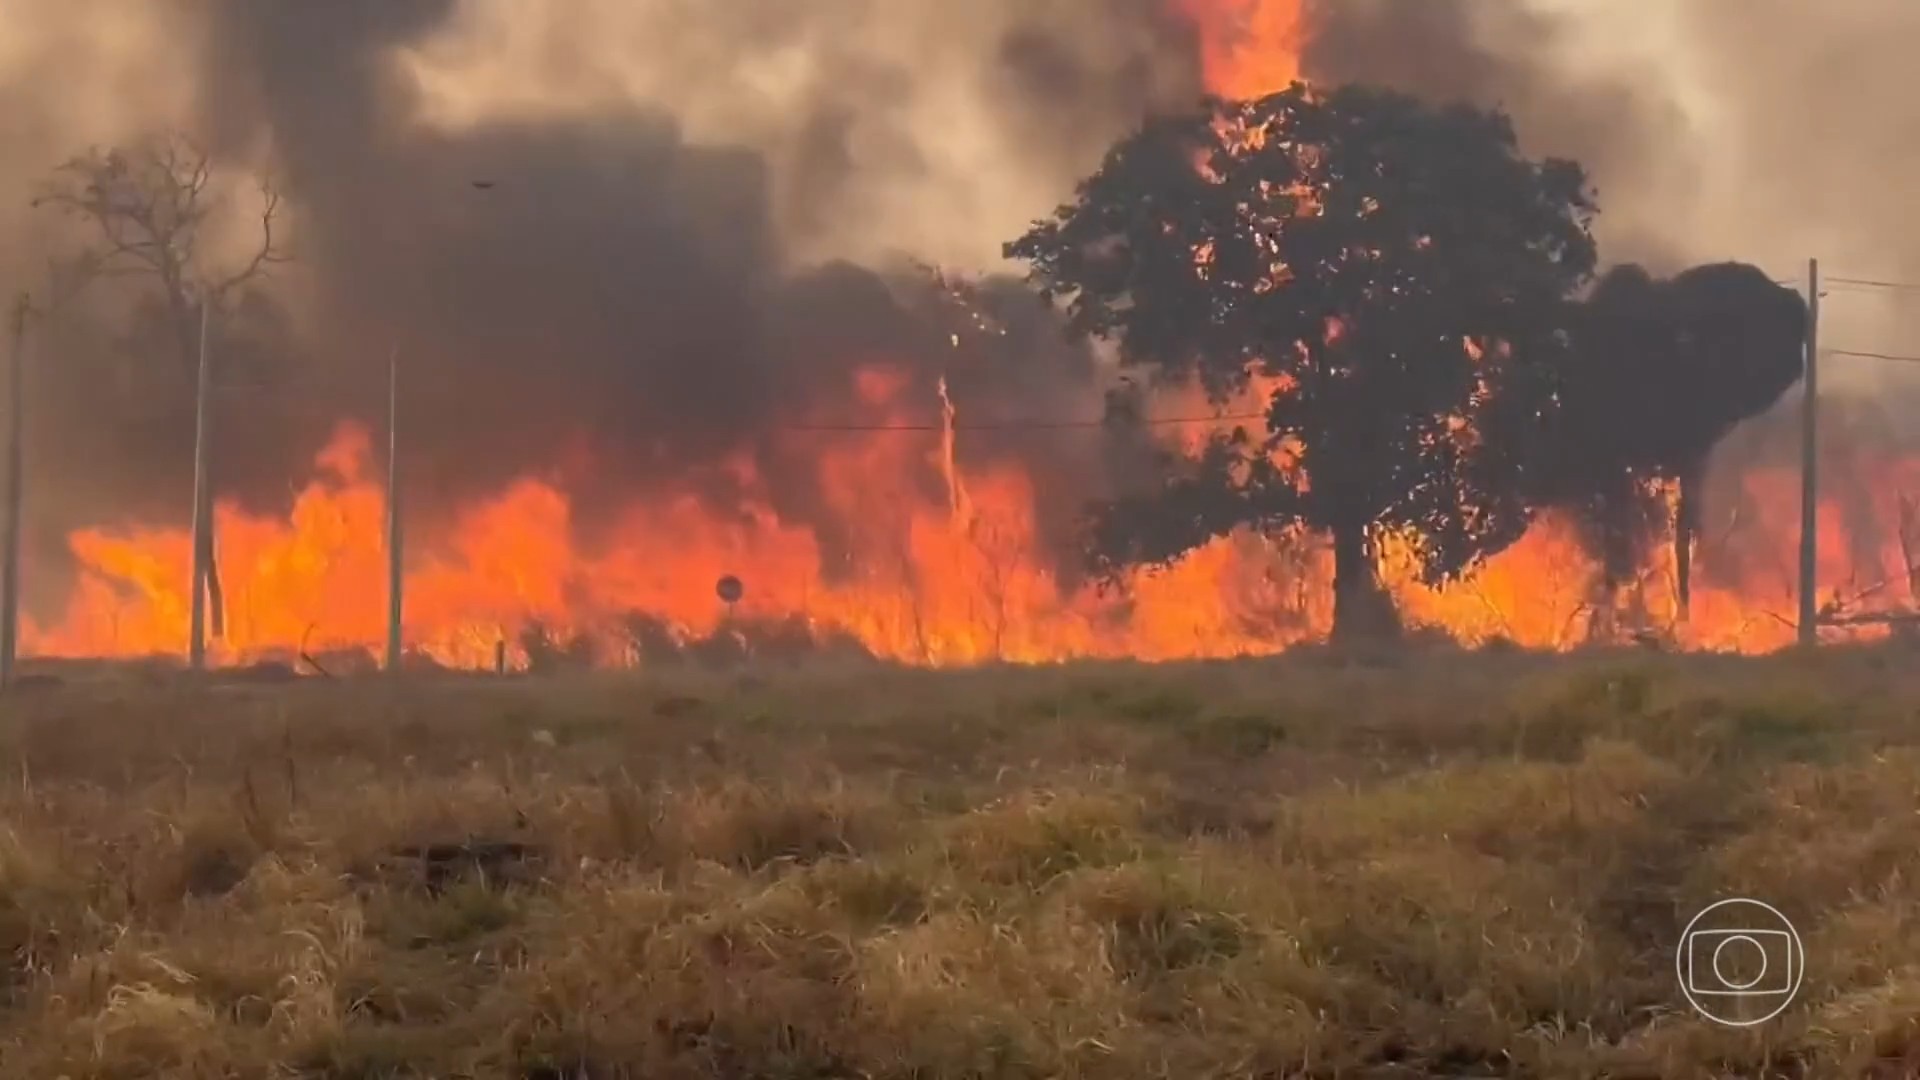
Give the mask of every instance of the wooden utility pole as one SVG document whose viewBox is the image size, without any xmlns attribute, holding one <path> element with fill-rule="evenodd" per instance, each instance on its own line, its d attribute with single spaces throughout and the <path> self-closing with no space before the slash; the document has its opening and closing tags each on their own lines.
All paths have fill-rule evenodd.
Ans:
<svg viewBox="0 0 1920 1080">
<path fill-rule="evenodd" d="M 0 689 L 13 684 L 18 649 L 19 579 L 21 531 L 23 504 L 23 406 L 25 332 L 29 309 L 28 297 L 23 294 L 17 299 L 12 315 L 8 383 L 8 419 L 5 470 L 6 515 L 3 552 L 0 556 L 0 632 Z"/>
<path fill-rule="evenodd" d="M 389 432 L 387 494 L 388 604 L 387 620 L 386 669 L 390 672 L 400 672 L 402 661 L 403 554 L 402 517 L 398 462 L 398 346 L 390 354 L 389 377 Z"/>
<path fill-rule="evenodd" d="M 1816 577 L 1817 569 L 1817 515 L 1818 341 L 1820 291 L 1817 259 L 1810 259 L 1808 265 L 1808 294 L 1809 318 L 1805 346 L 1805 366 L 1803 386 L 1801 468 L 1802 472 L 1798 639 L 1802 646 L 1813 646 L 1817 641 Z"/>
<path fill-rule="evenodd" d="M 192 569 L 191 573 L 189 667 L 196 672 L 204 669 L 206 648 L 205 629 L 207 598 L 206 590 L 211 551 L 211 504 L 208 469 L 211 388 L 208 332 L 211 298 L 203 292 L 200 298 L 201 309 L 196 388 L 192 534 Z"/>
</svg>

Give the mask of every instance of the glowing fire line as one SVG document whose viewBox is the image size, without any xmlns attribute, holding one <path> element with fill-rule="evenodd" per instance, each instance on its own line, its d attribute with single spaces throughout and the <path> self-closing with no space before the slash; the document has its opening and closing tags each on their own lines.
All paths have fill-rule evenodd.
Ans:
<svg viewBox="0 0 1920 1080">
<path fill-rule="evenodd" d="M 643 612 L 684 638 L 713 634 L 724 616 L 712 583 L 731 572 L 748 583 L 743 620 L 795 620 L 816 634 L 842 634 L 883 659 L 940 665 L 1098 657 L 1157 659 L 1265 654 L 1324 635 L 1330 626 L 1329 559 L 1322 547 L 1240 535 L 1212 542 L 1165 571 L 1136 571 L 1111 596 L 1057 581 L 1034 526 L 1035 491 L 1015 465 L 963 470 L 955 458 L 951 397 L 933 464 L 946 482 L 946 498 L 929 502 L 915 476 L 926 464 L 885 438 L 851 438 L 817 452 L 826 499 L 858 546 L 831 563 L 811 529 L 780 519 L 741 462 L 750 495 L 737 514 L 715 515 L 690 492 L 626 507 L 609 544 L 585 551 L 574 538 L 568 496 L 542 480 L 522 479 L 463 511 L 448 529 L 418 536 L 406 581 L 409 648 L 449 665 L 487 666 L 495 645 L 538 623 L 558 635 L 587 635 L 607 663 L 632 659 L 631 615 Z M 342 426 L 284 521 L 219 507 L 231 630 L 214 652 L 220 662 L 332 649 L 373 650 L 384 637 L 383 498 L 365 431 Z M 180 654 L 186 641 L 189 535 L 184 529 L 88 529 L 70 537 L 83 573 L 58 618 L 24 626 L 27 652 L 45 657 Z M 1439 627 L 1468 645 L 1502 637 L 1528 647 L 1569 648 L 1586 641 L 1595 570 L 1568 524 L 1548 518 L 1465 582 L 1437 590 L 1421 587 L 1388 558 L 1387 583 L 1409 623 Z M 1677 644 L 1754 652 L 1790 644 L 1797 484 L 1789 472 L 1756 472 L 1743 481 L 1752 513 L 1738 531 L 1705 538 L 1691 622 L 1675 630 Z M 1854 563 L 1845 506 L 1822 506 L 1823 581 L 1905 580 L 1908 551 L 1897 528 L 1885 533 L 1877 565 Z M 1659 627 L 1673 610 L 1671 569 L 1657 560 L 1625 599 Z M 1920 491 L 1920 461 L 1907 461 L 1867 490 Z M 1898 509 L 1883 505 L 1874 512 L 1890 522 Z"/>
</svg>

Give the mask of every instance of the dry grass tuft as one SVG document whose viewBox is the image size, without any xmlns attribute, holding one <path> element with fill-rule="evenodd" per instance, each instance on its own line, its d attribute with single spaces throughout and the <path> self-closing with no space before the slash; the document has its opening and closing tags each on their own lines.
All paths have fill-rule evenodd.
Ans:
<svg viewBox="0 0 1920 1080">
<path fill-rule="evenodd" d="M 1919 670 L 1885 650 L 1755 660 L 1642 654 L 1545 659 L 1507 651 L 1428 658 L 1305 653 L 1277 662 L 929 673 L 805 670 L 735 679 L 718 675 L 341 683 L 234 689 L 76 684 L 19 698 L 0 724 L 0 1017 L 0 1076 L 91 1078 L 887 1078 L 891 1080 L 1214 1077 L 1899 1077 L 1920 1075 Z M 1752 1031 L 1717 1027 L 1692 1016 L 1673 981 L 1673 946 L 1694 910 L 1734 894 L 1759 896 L 1791 915 L 1806 942 L 1808 976 L 1792 1009 Z"/>
</svg>

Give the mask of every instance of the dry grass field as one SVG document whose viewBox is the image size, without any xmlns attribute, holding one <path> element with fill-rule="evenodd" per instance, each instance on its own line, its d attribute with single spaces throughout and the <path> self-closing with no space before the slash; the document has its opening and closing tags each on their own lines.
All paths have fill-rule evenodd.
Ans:
<svg viewBox="0 0 1920 1080">
<path fill-rule="evenodd" d="M 5 957 L 0 1077 L 620 1078 L 1791 1077 L 1920 1076 L 1920 658 L 1894 650 L 1837 650 L 1819 655 L 1747 660 L 1634 653 L 1562 658 L 1456 653 L 1372 663 L 1311 654 L 1251 663 L 962 672 L 846 671 L 188 686 L 131 678 L 26 690 L 0 703 L 0 957 Z M 1731 894 L 1764 898 L 1792 917 L 1806 943 L 1806 982 L 1785 1015 L 1751 1029 L 1722 1028 L 1695 1017 L 1675 986 L 1673 944 L 1694 910 Z"/>
</svg>

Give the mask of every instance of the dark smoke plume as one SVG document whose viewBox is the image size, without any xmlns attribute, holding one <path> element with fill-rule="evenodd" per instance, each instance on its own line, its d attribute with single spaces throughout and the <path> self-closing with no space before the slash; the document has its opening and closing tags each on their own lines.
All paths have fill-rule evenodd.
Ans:
<svg viewBox="0 0 1920 1080">
<path fill-rule="evenodd" d="M 397 339 L 418 401 L 412 432 L 435 475 L 420 479 L 451 496 L 493 485 L 565 445 L 582 443 L 593 464 L 581 504 L 601 506 L 656 479 L 676 478 L 761 439 L 777 424 L 845 406 L 853 369 L 878 360 L 919 370 L 925 402 L 950 352 L 944 328 L 887 273 L 841 262 L 794 270 L 776 207 L 797 186 L 810 203 L 831 201 L 838 185 L 884 183 L 886 170 L 829 168 L 849 152 L 828 137 L 865 109 L 861 123 L 883 126 L 910 86 L 903 58 L 879 72 L 848 61 L 853 84 L 800 103 L 798 175 L 778 176 L 775 145 L 696 146 L 667 114 L 618 105 L 563 119 L 485 122 L 448 134 L 410 124 L 419 106 L 391 63 L 392 51 L 444 25 L 454 6 L 442 0 L 359 0 L 328 6 L 223 4 L 211 30 L 209 108 L 222 131 L 267 131 L 299 205 L 325 350 L 349 373 L 356 357 L 380 356 L 383 334 Z M 1078 66 L 1077 53 L 1037 26 L 1013 25 L 1004 59 L 1040 96 L 1007 101 L 1007 115 L 1022 126 L 1116 108 L 1110 85 Z M 748 55 L 763 35 L 820 35 L 856 16 L 854 5 L 828 4 L 796 20 L 790 7 L 746 4 L 720 38 Z M 1063 388 L 1085 377 L 1085 364 L 1043 363 Z M 996 407 L 991 379 L 976 378 L 975 409 Z M 782 489 L 804 504 L 807 491 Z"/>
<path fill-rule="evenodd" d="M 910 374 L 901 406 L 915 422 L 937 419 L 936 381 L 945 375 L 965 419 L 1098 413 L 1091 359 L 1011 285 L 989 281 L 963 299 L 896 257 L 816 258 L 870 225 L 864 205 L 951 182 L 936 95 L 950 88 L 915 67 L 928 45 L 889 55 L 867 37 L 889 30 L 858 3 L 718 5 L 658 59 L 681 97 L 741 95 L 722 81 L 789 48 L 807 48 L 814 70 L 771 121 L 732 140 L 698 139 L 671 106 L 610 99 L 556 113 L 425 124 L 426 95 L 403 61 L 478 9 L 445 0 L 343 0 L 322 4 L 226 0 L 170 10 L 199 53 L 185 127 L 225 161 L 253 161 L 272 171 L 287 198 L 298 262 L 215 342 L 228 383 L 245 353 L 254 390 L 220 395 L 218 492 L 258 509 L 279 510 L 338 419 L 380 428 L 388 354 L 397 349 L 403 370 L 404 476 L 427 523 L 461 501 L 529 472 L 556 480 L 573 498 L 577 525 L 590 534 L 632 498 L 660 488 L 701 493 L 721 512 L 740 504 L 724 462 L 745 454 L 758 465 L 783 516 L 817 525 L 833 556 L 833 516 L 822 513 L 809 453 L 837 436 L 787 428 L 885 420 L 855 394 L 856 373 L 878 363 Z M 191 383 L 161 356 L 166 328 L 145 296 L 102 288 L 46 342 L 33 451 L 63 487 L 36 507 L 37 555 L 53 557 L 66 530 L 84 522 L 183 521 L 190 461 Z M 1191 45 L 1150 0 L 1111 5 L 1087 0 L 1034 12 L 1010 0 L 949 17 L 976 39 L 968 123 L 986 123 L 1043 190 L 1062 186 L 1144 110 L 1197 93 Z M 1045 455 L 1042 525 L 1064 535 L 1077 499 L 1098 480 L 1096 447 L 1087 439 L 1043 445 L 974 435 L 961 443 L 965 456 Z M 75 150 L 33 131 L 47 168 Z M 922 480 L 933 495 L 943 482 L 930 464 Z"/>
</svg>

